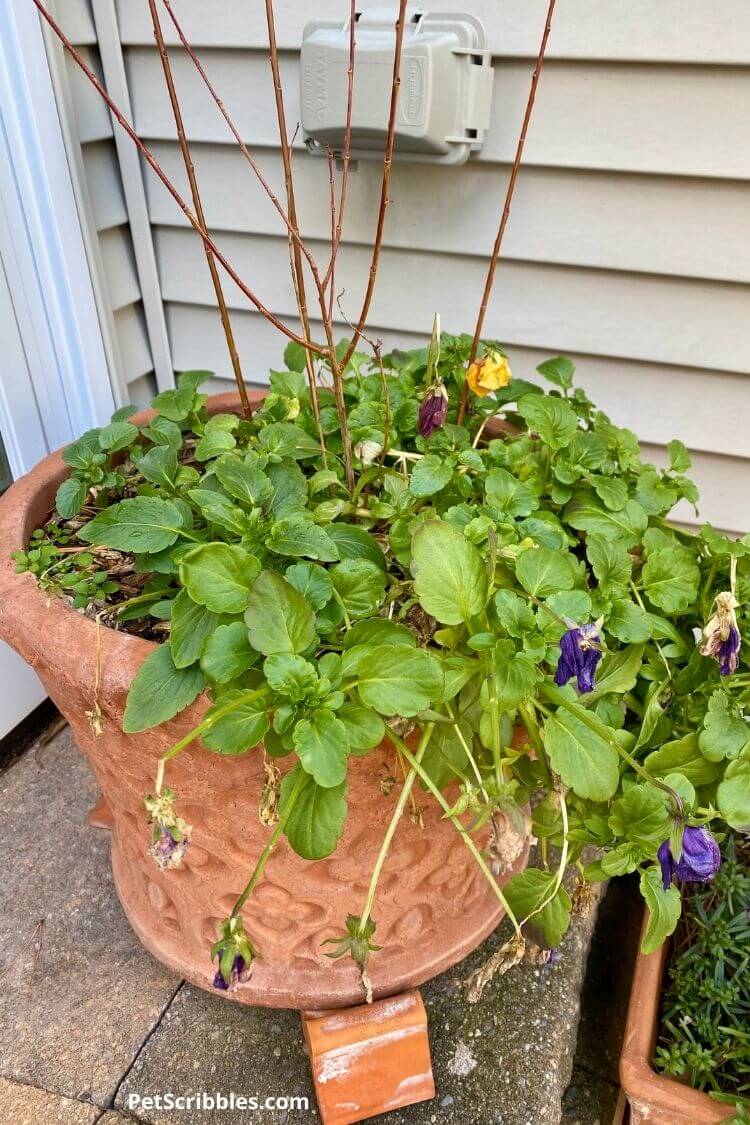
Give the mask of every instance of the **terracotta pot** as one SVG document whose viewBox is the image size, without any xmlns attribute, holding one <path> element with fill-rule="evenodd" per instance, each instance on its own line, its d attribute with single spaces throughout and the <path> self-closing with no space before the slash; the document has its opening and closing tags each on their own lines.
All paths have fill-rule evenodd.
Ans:
<svg viewBox="0 0 750 1125">
<path fill-rule="evenodd" d="M 183 866 L 161 872 L 147 855 L 148 839 L 142 797 L 153 788 L 157 757 L 201 720 L 209 701 L 204 695 L 173 720 L 150 732 L 127 736 L 120 729 L 126 697 L 135 672 L 154 647 L 152 642 L 110 629 L 102 629 L 100 702 L 105 730 L 96 738 L 85 713 L 93 707 L 96 664 L 96 624 L 57 599 L 47 599 L 31 574 L 16 575 L 9 553 L 25 547 L 32 531 L 47 519 L 59 484 L 69 471 L 58 454 L 52 454 L 7 491 L 0 501 L 0 634 L 35 670 L 72 728 L 78 745 L 91 764 L 113 817 L 112 862 L 115 885 L 126 916 L 145 947 L 170 969 L 203 988 L 210 988 L 215 966 L 208 961 L 218 922 L 229 913 L 268 835 L 258 818 L 258 801 L 264 778 L 261 753 L 225 758 L 195 746 L 169 764 L 166 782 L 179 793 L 179 812 L 195 829 Z M 333 856 L 311 864 L 295 855 L 282 838 L 245 913 L 247 929 L 261 953 L 251 978 L 228 996 L 242 1003 L 280 1007 L 327 1008 L 362 1002 L 357 972 L 350 959 L 326 959 L 320 942 L 342 932 L 347 913 L 361 910 L 373 864 L 398 794 L 397 785 L 388 798 L 381 795 L 380 779 L 395 768 L 392 752 L 384 745 L 350 763 L 347 829 Z M 433 800 L 417 791 L 425 829 L 403 817 L 381 878 L 376 909 L 377 941 L 384 949 L 372 958 L 370 972 L 375 996 L 386 996 L 420 984 L 465 957 L 498 925 L 503 913 L 461 840 Z M 210 400 L 211 413 L 237 409 L 236 395 L 221 395 Z M 524 868 L 528 843 L 515 868 Z"/>
<path fill-rule="evenodd" d="M 629 1103 L 631 1125 L 714 1125 L 734 1116 L 731 1107 L 718 1102 L 706 1094 L 655 1071 L 651 1064 L 657 1040 L 662 989 L 670 950 L 669 942 L 648 956 L 639 952 L 635 966 L 619 1068 L 621 1085 Z"/>
</svg>

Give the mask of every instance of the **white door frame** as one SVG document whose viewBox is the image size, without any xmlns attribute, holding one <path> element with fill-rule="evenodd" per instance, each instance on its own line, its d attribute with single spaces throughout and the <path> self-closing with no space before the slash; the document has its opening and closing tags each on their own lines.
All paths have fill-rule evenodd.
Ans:
<svg viewBox="0 0 750 1125">
<path fill-rule="evenodd" d="M 41 457 L 92 427 L 106 423 L 114 406 L 102 332 L 39 17 L 31 0 L 0 0 L 0 272 L 6 340 L 0 355 L 0 431 L 14 478 L 29 470 Z M 0 737 L 4 736 L 44 698 L 44 689 L 33 672 L 6 646 L 0 642 L 0 675 L 4 688 L 0 702 Z"/>
<path fill-rule="evenodd" d="M 38 420 L 36 428 L 29 420 L 28 390 L 11 386 L 0 359 L 0 422 L 13 475 L 27 471 L 38 458 L 40 437 L 47 449 L 57 448 L 90 427 L 106 423 L 114 405 L 102 334 L 38 12 L 30 0 L 2 0 L 0 7 L 0 250 L 26 355 Z"/>
</svg>

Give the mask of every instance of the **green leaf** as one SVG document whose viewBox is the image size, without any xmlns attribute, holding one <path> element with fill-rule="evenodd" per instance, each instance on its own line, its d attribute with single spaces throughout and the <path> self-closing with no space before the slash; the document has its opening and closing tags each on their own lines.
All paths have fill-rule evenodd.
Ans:
<svg viewBox="0 0 750 1125">
<path fill-rule="evenodd" d="M 375 711 L 352 703 L 346 703 L 337 711 L 337 716 L 343 723 L 346 729 L 350 746 L 353 752 L 369 750 L 380 743 L 385 736 L 385 728 L 383 720 Z"/>
<path fill-rule="evenodd" d="M 695 786 L 707 785 L 716 780 L 722 773 L 721 763 L 708 761 L 699 750 L 697 733 L 693 732 L 680 739 L 668 742 L 647 756 L 645 765 L 652 775 L 662 778 L 672 772 L 680 772 Z"/>
<path fill-rule="evenodd" d="M 697 598 L 700 579 L 700 571 L 690 552 L 680 547 L 668 547 L 651 554 L 642 571 L 642 580 L 646 595 L 652 603 L 668 614 L 684 612 Z"/>
<path fill-rule="evenodd" d="M 518 410 L 530 429 L 538 434 L 543 443 L 554 450 L 562 449 L 572 442 L 578 430 L 578 418 L 570 406 L 562 400 L 542 395 L 524 395 L 518 403 Z"/>
<path fill-rule="evenodd" d="M 311 719 L 302 719 L 297 722 L 293 734 L 294 745 L 302 766 L 314 779 L 319 786 L 330 788 L 340 785 L 346 777 L 349 743 L 345 725 L 328 708 L 321 708 L 312 713 Z"/>
<path fill-rule="evenodd" d="M 575 369 L 574 363 L 567 356 L 555 356 L 538 365 L 536 369 L 543 377 L 563 389 L 568 389 L 572 386 Z"/>
<path fill-rule="evenodd" d="M 248 607 L 245 615 L 251 646 L 265 655 L 279 652 L 302 653 L 316 641 L 315 620 L 313 611 L 306 599 L 277 573 L 264 570 L 251 588 Z"/>
<path fill-rule="evenodd" d="M 670 825 L 670 817 L 666 807 L 664 795 L 652 785 L 634 784 L 625 794 L 613 803 L 608 824 L 617 837 L 625 837 L 630 841 L 647 846 L 660 843 L 669 835 Z"/>
<path fill-rule="evenodd" d="M 511 589 L 501 589 L 495 595 L 494 602 L 499 622 L 511 637 L 521 639 L 526 634 L 532 632 L 536 629 L 536 619 L 532 610 L 528 603 Z"/>
<path fill-rule="evenodd" d="M 182 589 L 173 601 L 169 642 L 174 663 L 177 668 L 185 668 L 199 660 L 204 645 L 219 623 L 219 617 L 201 604 L 196 604 L 189 595 L 186 589 Z"/>
<path fill-rule="evenodd" d="M 284 831 L 293 850 L 304 859 L 315 860 L 325 858 L 335 850 L 338 841 L 343 833 L 347 811 L 347 786 L 345 782 L 335 787 L 320 787 L 309 774 L 304 774 L 302 787 L 287 818 Z M 284 776 L 281 785 L 279 812 L 283 816 L 300 774 L 304 772 L 299 765 Z"/>
<path fill-rule="evenodd" d="M 674 885 L 664 892 L 661 873 L 658 866 L 648 868 L 642 874 L 640 880 L 640 889 L 649 911 L 648 918 L 640 949 L 645 955 L 659 948 L 665 939 L 673 933 L 678 923 L 681 911 L 681 898 L 679 890 Z"/>
<path fill-rule="evenodd" d="M 384 599 L 386 578 L 383 572 L 375 563 L 362 559 L 348 559 L 331 568 L 329 573 L 332 584 L 350 617 L 360 617 L 374 614 Z"/>
<path fill-rule="evenodd" d="M 271 509 L 278 520 L 291 515 L 297 514 L 305 508 L 308 496 L 307 482 L 302 471 L 294 461 L 288 460 L 269 464 L 264 471 L 271 481 L 273 488 L 273 495 L 271 501 Z"/>
<path fill-rule="evenodd" d="M 440 697 L 443 687 L 443 674 L 440 664 L 436 658 L 422 649 L 414 649 L 399 645 L 380 645 L 369 650 L 359 663 L 358 691 L 364 704 L 387 716 L 410 717 L 427 708 Z"/>
<path fill-rule="evenodd" d="M 336 561 L 339 556 L 338 549 L 325 530 L 308 519 L 295 517 L 280 520 L 274 524 L 267 542 L 268 548 L 278 554 L 294 557 L 307 557 L 323 561 Z"/>
<path fill-rule="evenodd" d="M 146 479 L 152 483 L 169 490 L 173 490 L 178 468 L 178 460 L 176 448 L 168 445 L 155 445 L 136 460 L 137 468 Z"/>
<path fill-rule="evenodd" d="M 102 450 L 113 453 L 128 447 L 133 443 L 138 436 L 138 429 L 128 421 L 114 421 L 99 431 L 99 444 Z"/>
<path fill-rule="evenodd" d="M 468 763 L 465 745 L 471 746 L 473 739 L 471 727 L 466 720 L 459 720 L 458 725 L 460 737 L 454 726 L 443 723 L 436 724 L 422 760 L 422 767 L 436 786 L 443 790 L 451 781 L 455 781 L 457 775 L 464 771 Z M 428 788 L 421 781 L 422 789 Z"/>
<path fill-rule="evenodd" d="M 387 618 L 377 618 L 371 620 L 361 621 L 354 624 L 344 637 L 343 646 L 346 651 L 358 646 L 400 645 L 414 648 L 417 640 L 407 627 Z"/>
<path fill-rule="evenodd" d="M 263 672 L 270 687 L 276 692 L 288 697 L 294 702 L 300 702 L 310 696 L 319 680 L 314 666 L 302 657 L 288 653 L 276 653 L 267 657 L 263 666 Z"/>
<path fill-rule="evenodd" d="M 196 488 L 188 490 L 188 496 L 198 508 L 207 523 L 215 525 L 238 536 L 242 536 L 247 528 L 247 521 L 244 512 L 235 504 L 222 494 L 206 488 Z"/>
<path fill-rule="evenodd" d="M 304 372 L 306 368 L 306 359 L 307 353 L 306 349 L 296 342 L 292 340 L 286 345 L 283 356 L 284 362 L 290 371 L 300 372 Z"/>
<path fill-rule="evenodd" d="M 155 445 L 173 447 L 177 452 L 182 444 L 182 431 L 176 423 L 157 414 L 143 430 L 144 435 Z"/>
<path fill-rule="evenodd" d="M 592 534 L 587 537 L 586 544 L 586 552 L 593 571 L 601 587 L 608 590 L 618 587 L 626 587 L 630 579 L 631 573 L 631 560 L 626 550 L 620 543 L 599 534 Z"/>
<path fill-rule="evenodd" d="M 200 659 L 201 667 L 208 679 L 215 683 L 225 683 L 241 675 L 251 667 L 258 660 L 258 653 L 250 646 L 246 624 L 240 620 L 227 624 L 219 625 L 206 642 Z"/>
<path fill-rule="evenodd" d="M 560 591 L 571 590 L 575 582 L 575 574 L 572 562 L 569 555 L 541 546 L 524 550 L 518 557 L 516 564 L 516 578 L 527 592 L 537 597 L 543 598 Z"/>
<path fill-rule="evenodd" d="M 618 477 L 595 476 L 591 481 L 595 491 L 606 507 L 612 511 L 621 511 L 625 506 L 628 499 L 628 491 L 626 483 Z"/>
<path fill-rule="evenodd" d="M 205 685 L 205 678 L 201 670 L 195 666 L 179 669 L 175 666 L 169 645 L 158 646 L 145 660 L 138 670 L 129 692 L 122 726 L 125 733 L 137 733 L 158 725 L 172 718 L 195 700 Z"/>
<path fill-rule="evenodd" d="M 667 446 L 670 459 L 670 467 L 673 472 L 680 473 L 686 472 L 690 467 L 692 463 L 691 457 L 685 445 L 682 441 L 676 439 L 669 442 Z"/>
<path fill-rule="evenodd" d="M 565 508 L 562 518 L 574 529 L 603 535 L 607 538 L 618 540 L 623 548 L 628 549 L 639 544 L 648 525 L 648 518 L 643 508 L 635 500 L 629 500 L 621 511 L 608 511 L 595 497 L 584 494 L 572 499 Z"/>
<path fill-rule="evenodd" d="M 541 934 L 543 946 L 553 949 L 559 945 L 570 924 L 571 898 L 562 884 L 553 896 L 552 891 L 556 876 L 553 872 L 545 872 L 538 869 L 530 869 L 518 874 L 514 875 L 504 887 L 503 891 L 516 918 L 520 921 L 533 914 L 548 897 L 552 897 L 539 913 L 534 915 L 531 925 Z"/>
<path fill-rule="evenodd" d="M 544 746 L 553 768 L 578 796 L 596 801 L 608 801 L 615 793 L 619 785 L 618 755 L 615 748 L 565 709 L 558 709 L 557 713 L 546 720 L 544 732 Z"/>
<path fill-rule="evenodd" d="M 105 509 L 77 532 L 80 540 L 96 545 L 104 545 L 116 550 L 138 553 L 155 553 L 173 545 L 181 532 L 182 522 L 179 510 L 171 501 L 150 497 L 136 497 L 121 501 Z"/>
<path fill-rule="evenodd" d="M 83 506 L 89 489 L 84 481 L 76 477 L 69 477 L 62 482 L 57 491 L 55 501 L 55 506 L 60 516 L 64 519 L 70 519 L 77 515 Z"/>
<path fill-rule="evenodd" d="M 319 611 L 333 598 L 333 584 L 327 571 L 318 564 L 309 562 L 301 562 L 293 565 L 288 568 L 285 575 L 286 580 L 305 597 L 314 610 Z"/>
<path fill-rule="evenodd" d="M 443 624 L 455 625 L 467 622 L 482 611 L 486 604 L 488 591 L 486 570 L 480 553 L 462 533 L 444 521 L 428 520 L 420 526 L 413 537 L 411 570 L 414 577 L 415 591 L 424 610 Z"/>
<path fill-rule="evenodd" d="M 493 678 L 494 694 L 501 712 L 513 710 L 531 693 L 538 679 L 538 672 L 532 661 L 522 653 L 510 656 L 501 651 L 496 651 L 494 658 L 494 674 Z M 487 689 L 486 681 L 483 685 L 483 694 Z"/>
<path fill-rule="evenodd" d="M 628 647 L 617 652 L 608 654 L 603 660 L 596 681 L 596 685 L 593 691 L 586 696 L 587 705 L 610 693 L 623 694 L 631 690 L 635 685 L 640 668 L 643 655 L 643 645 Z"/>
<path fill-rule="evenodd" d="M 453 475 L 452 468 L 438 455 L 428 454 L 420 459 L 415 465 L 411 474 L 409 487 L 412 495 L 418 497 L 424 497 L 432 495 L 440 491 L 450 483 Z"/>
<path fill-rule="evenodd" d="M 223 694 L 218 702 L 206 712 L 204 720 L 211 720 L 213 725 L 202 737 L 203 744 L 210 750 L 227 755 L 241 754 L 257 746 L 269 728 L 269 722 L 264 702 L 254 698 L 256 693 L 238 689 Z M 229 704 L 235 702 L 240 704 L 227 714 L 221 715 L 222 710 Z M 246 702 L 241 702 L 244 696 Z"/>
<path fill-rule="evenodd" d="M 746 833 L 750 832 L 750 759 L 744 757 L 728 764 L 724 778 L 717 788 L 717 805 L 720 813 L 730 827 L 736 831 Z"/>
<path fill-rule="evenodd" d="M 528 515 L 539 507 L 539 502 L 529 487 L 503 468 L 493 468 L 487 476 L 485 484 L 487 502 L 496 508 L 512 517 L 524 517 Z"/>
<path fill-rule="evenodd" d="M 338 549 L 340 560 L 363 558 L 379 566 L 383 571 L 387 571 L 387 563 L 384 553 L 375 538 L 364 528 L 348 524 L 334 523 L 327 527 L 327 533 Z"/>
<path fill-rule="evenodd" d="M 251 507 L 264 506 L 273 496 L 273 486 L 270 479 L 258 466 L 242 460 L 238 457 L 227 454 L 219 457 L 215 463 L 214 470 L 219 481 L 230 496 Z"/>
<path fill-rule="evenodd" d="M 615 601 L 606 622 L 606 631 L 623 643 L 643 643 L 651 638 L 653 630 L 652 622 L 649 616 L 642 608 L 626 598 L 622 598 Z"/>
<path fill-rule="evenodd" d="M 180 580 L 194 601 L 216 613 L 239 614 L 246 609 L 251 586 L 260 572 L 260 565 L 257 559 L 240 547 L 223 543 L 207 543 L 197 547 L 184 557 L 179 569 Z"/>
<path fill-rule="evenodd" d="M 711 761 L 720 761 L 726 758 L 736 758 L 750 739 L 750 728 L 731 706 L 731 701 L 723 691 L 718 690 L 711 695 L 704 721 L 704 728 L 699 735 L 698 745 L 702 754 Z"/>
</svg>

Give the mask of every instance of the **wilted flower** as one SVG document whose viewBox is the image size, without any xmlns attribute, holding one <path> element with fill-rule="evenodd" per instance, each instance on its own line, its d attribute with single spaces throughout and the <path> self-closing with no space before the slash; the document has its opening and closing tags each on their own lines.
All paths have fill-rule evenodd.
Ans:
<svg viewBox="0 0 750 1125">
<path fill-rule="evenodd" d="M 448 396 L 445 386 L 441 383 L 428 390 L 419 408 L 418 427 L 421 435 L 425 440 L 437 429 L 441 428 L 446 421 L 448 404 Z"/>
<path fill-rule="evenodd" d="M 721 865 L 721 857 L 719 847 L 710 832 L 704 827 L 688 827 L 684 829 L 682 840 L 682 852 L 679 860 L 675 861 L 671 849 L 669 840 L 665 840 L 658 849 L 658 859 L 661 866 L 664 890 L 669 890 L 673 877 L 684 882 L 706 882 L 712 880 Z"/>
<path fill-rule="evenodd" d="M 570 628 L 560 640 L 561 653 L 555 675 L 555 681 L 558 686 L 564 686 L 571 678 L 576 677 L 578 688 L 581 693 L 590 692 L 594 687 L 596 669 L 601 658 L 600 631 L 601 621 Z"/>
<path fill-rule="evenodd" d="M 522 960 L 526 950 L 526 943 L 523 936 L 514 935 L 511 939 L 499 947 L 481 967 L 473 973 L 467 981 L 469 1003 L 478 1003 L 486 987 L 496 975 L 502 976 Z"/>
<path fill-rule="evenodd" d="M 739 663 L 739 654 L 741 642 L 735 611 L 739 604 L 731 590 L 717 594 L 715 601 L 715 611 L 703 630 L 704 642 L 700 650 L 703 655 L 715 658 L 718 662 L 720 674 L 726 676 L 736 671 Z"/>
<path fill-rule="evenodd" d="M 181 863 L 189 845 L 189 834 L 183 833 L 180 839 L 176 838 L 176 828 L 167 829 L 160 826 L 155 830 L 158 834 L 156 839 L 152 841 L 148 849 L 148 853 L 162 870 L 178 867 Z"/>
<path fill-rule="evenodd" d="M 241 982 L 249 977 L 257 953 L 245 931 L 242 919 L 239 915 L 231 915 L 220 923 L 218 928 L 219 938 L 211 949 L 211 959 L 219 958 L 219 968 L 213 979 L 213 987 L 220 991 L 229 991 L 235 989 Z"/>
<path fill-rule="evenodd" d="M 372 943 L 371 939 L 376 929 L 376 923 L 371 919 L 364 921 L 358 916 L 349 914 L 346 920 L 346 934 L 325 939 L 322 944 L 330 944 L 336 946 L 333 952 L 325 954 L 332 959 L 337 959 L 349 954 L 360 970 L 360 978 L 366 997 L 367 1003 L 371 1003 L 373 998 L 372 986 L 366 971 L 367 964 L 371 953 L 379 951 L 382 947 Z"/>
<path fill-rule="evenodd" d="M 192 828 L 186 821 L 177 815 L 174 805 L 176 794 L 167 788 L 158 796 L 147 796 L 143 801 L 148 814 L 147 824 L 152 828 L 151 842 L 148 849 L 148 853 L 161 869 L 176 868 L 181 864 L 189 845 Z"/>
<path fill-rule="evenodd" d="M 236 955 L 232 963 L 230 975 L 230 980 L 226 981 L 223 976 L 221 970 L 217 970 L 213 980 L 213 987 L 220 991 L 228 991 L 239 984 L 243 976 L 245 969 L 245 963 L 244 958 L 240 955 Z"/>
<path fill-rule="evenodd" d="M 369 465 L 374 463 L 383 449 L 383 445 L 377 441 L 371 440 L 363 440 L 355 445 L 354 450 L 355 455 L 362 461 L 363 465 Z"/>
<path fill-rule="evenodd" d="M 469 387 L 476 395 L 483 397 L 494 391 L 507 386 L 511 382 L 512 374 L 507 357 L 498 351 L 493 351 L 469 365 L 466 376 Z"/>
</svg>

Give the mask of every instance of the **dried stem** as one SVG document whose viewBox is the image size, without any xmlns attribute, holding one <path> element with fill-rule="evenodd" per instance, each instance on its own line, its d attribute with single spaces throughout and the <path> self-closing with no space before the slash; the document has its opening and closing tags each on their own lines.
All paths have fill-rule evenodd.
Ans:
<svg viewBox="0 0 750 1125">
<path fill-rule="evenodd" d="M 476 358 L 503 240 L 522 157 L 529 124 L 535 101 L 536 93 L 550 32 L 555 4 L 555 0 L 549 0 L 546 20 L 539 51 L 532 76 L 530 89 L 507 189 L 503 211 L 490 260 L 470 353 L 469 364 L 473 363 Z M 466 411 L 469 389 L 468 382 L 464 382 L 456 421 L 461 424 Z"/>
<path fill-rule="evenodd" d="M 354 60 L 356 44 L 356 0 L 351 0 L 349 30 L 349 54 L 347 74 L 347 102 L 342 159 L 342 172 L 341 189 L 335 231 L 332 241 L 330 261 L 323 279 L 323 286 L 326 287 L 330 281 L 331 297 L 331 310 L 333 300 L 335 263 L 342 236 L 343 219 L 348 195 L 352 130 L 353 89 L 354 77 Z"/>
<path fill-rule="evenodd" d="M 299 232 L 292 172 L 291 147 L 288 137 L 276 38 L 273 0 L 265 0 L 265 5 L 269 45 L 269 57 L 272 73 L 279 134 L 290 228 Z M 290 229 L 289 238 L 293 282 L 303 331 L 306 338 L 310 339 L 310 328 L 300 244 L 300 238 L 293 238 Z M 321 422 L 312 353 L 307 349 L 305 359 L 313 411 L 317 426 L 320 443 L 325 458 L 325 445 Z M 339 418 L 344 439 L 344 458 L 346 467 L 348 430 L 342 392 Z M 309 259 L 318 291 L 324 323 L 327 329 L 324 296 L 315 264 Z M 347 479 L 351 470 L 351 446 L 348 442 L 349 456 Z M 330 340 L 330 329 L 326 332 Z"/>
<path fill-rule="evenodd" d="M 186 134 L 181 110 L 174 82 L 170 60 L 164 39 L 155 0 L 148 0 L 156 44 L 160 54 L 165 81 L 171 105 L 183 160 L 189 184 L 196 217 L 203 228 L 207 227 L 193 162 Z M 249 402 L 224 293 L 213 253 L 204 242 L 204 248 L 236 384 L 245 418 L 252 418 L 252 409 Z"/>
<path fill-rule="evenodd" d="M 386 214 L 389 201 L 388 195 L 391 176 L 398 101 L 401 80 L 400 71 L 406 12 L 408 0 L 400 0 L 396 32 L 390 105 L 377 224 L 366 291 L 360 313 L 352 339 L 340 365 L 342 372 L 355 350 L 368 316 L 372 300 L 383 238 Z"/>
<path fill-rule="evenodd" d="M 323 354 L 323 348 L 293 331 L 268 309 L 236 272 L 189 207 L 145 143 L 139 137 L 131 124 L 111 98 L 102 84 L 41 1 L 32 0 L 36 7 L 53 32 L 101 97 L 118 123 L 129 137 L 173 198 L 188 221 L 229 276 L 257 310 L 286 337 L 317 354 Z"/>
</svg>

